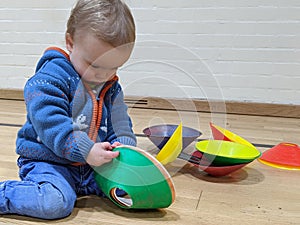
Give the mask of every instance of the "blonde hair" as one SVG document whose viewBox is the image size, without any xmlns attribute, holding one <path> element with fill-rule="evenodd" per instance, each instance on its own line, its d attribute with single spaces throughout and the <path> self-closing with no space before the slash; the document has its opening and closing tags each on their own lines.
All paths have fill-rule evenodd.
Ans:
<svg viewBox="0 0 300 225">
<path fill-rule="evenodd" d="M 126 44 L 135 42 L 135 25 L 133 17 L 127 5 L 121 0 L 78 0 L 75 6 L 72 10 L 67 25 L 67 31 L 73 39 L 77 32 L 90 32 L 100 39 L 110 44 L 115 47 L 120 46 Z"/>
</svg>

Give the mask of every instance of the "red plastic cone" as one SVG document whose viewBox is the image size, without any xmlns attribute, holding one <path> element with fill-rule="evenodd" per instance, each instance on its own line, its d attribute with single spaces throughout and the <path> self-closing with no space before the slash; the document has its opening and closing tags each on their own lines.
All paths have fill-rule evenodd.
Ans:
<svg viewBox="0 0 300 225">
<path fill-rule="evenodd" d="M 271 166 L 284 169 L 296 170 L 300 170 L 300 148 L 298 145 L 291 143 L 281 143 L 264 152 L 260 158 L 259 161 L 270 166 Z"/>
<path fill-rule="evenodd" d="M 232 141 L 227 137 L 225 136 L 223 132 L 220 131 L 222 130 L 217 129 L 217 128 L 214 124 L 210 123 L 210 126 L 214 139 L 217 140 Z"/>
</svg>

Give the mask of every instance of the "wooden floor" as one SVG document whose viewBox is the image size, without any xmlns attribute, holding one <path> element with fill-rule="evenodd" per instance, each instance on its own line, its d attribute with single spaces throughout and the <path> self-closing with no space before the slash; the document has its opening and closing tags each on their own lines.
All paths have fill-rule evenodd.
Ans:
<svg viewBox="0 0 300 225">
<path fill-rule="evenodd" d="M 272 168 L 255 161 L 238 171 L 226 177 L 214 178 L 199 170 L 180 158 L 166 166 L 174 181 L 176 190 L 176 200 L 169 208 L 157 210 L 124 210 L 117 207 L 107 199 L 91 196 L 78 199 L 74 212 L 67 218 L 55 221 L 48 221 L 13 215 L 0 215 L 0 224 L 128 224 L 190 224 L 206 224 L 210 225 L 223 224 L 227 225 L 244 224 L 256 224 L 260 225 L 267 224 L 277 225 L 300 224 L 300 171 L 291 171 Z M 133 120 L 134 130 L 138 137 L 138 146 L 154 154 L 156 150 L 153 144 L 143 135 L 142 131 L 146 126 L 162 123 L 171 123 L 178 124 L 181 120 L 185 126 L 193 127 L 203 132 L 201 139 L 211 138 L 209 122 L 213 121 L 220 126 L 226 125 L 226 128 L 255 144 L 262 152 L 281 142 L 289 142 L 300 144 L 300 119 L 286 118 L 215 114 L 206 113 L 184 112 L 130 108 L 129 112 Z M 18 179 L 16 163 L 15 144 L 16 133 L 25 119 L 25 110 L 23 101 L 0 100 L 0 155 L 0 180 Z M 190 153 L 194 150 L 193 144 L 183 151 Z"/>
</svg>

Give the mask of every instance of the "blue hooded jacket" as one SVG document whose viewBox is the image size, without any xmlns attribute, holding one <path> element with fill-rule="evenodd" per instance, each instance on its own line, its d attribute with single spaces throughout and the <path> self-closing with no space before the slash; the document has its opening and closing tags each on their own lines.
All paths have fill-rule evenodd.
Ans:
<svg viewBox="0 0 300 225">
<path fill-rule="evenodd" d="M 24 96 L 27 112 L 27 120 L 18 133 L 16 144 L 17 148 L 16 151 L 20 158 L 53 162 L 65 164 L 80 163 L 84 163 L 88 154 L 95 142 L 103 142 L 107 141 L 111 143 L 117 141 L 122 144 L 136 146 L 136 138 L 132 130 L 132 124 L 130 118 L 127 113 L 127 107 L 124 102 L 122 89 L 116 76 L 111 80 L 100 86 L 92 88 L 81 80 L 79 75 L 75 70 L 70 61 L 68 54 L 58 48 L 48 48 L 37 65 L 36 72 L 27 82 L 24 89 Z"/>
</svg>

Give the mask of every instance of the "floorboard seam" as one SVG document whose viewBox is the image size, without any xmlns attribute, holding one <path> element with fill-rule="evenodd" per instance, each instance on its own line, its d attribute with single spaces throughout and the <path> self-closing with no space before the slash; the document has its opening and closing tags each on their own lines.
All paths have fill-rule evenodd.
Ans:
<svg viewBox="0 0 300 225">
<path fill-rule="evenodd" d="M 201 191 L 199 195 L 198 201 L 196 206 L 196 210 L 198 210 L 198 209 L 202 195 L 203 191 Z"/>
</svg>

